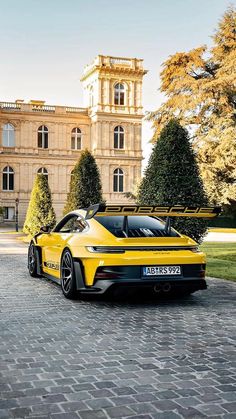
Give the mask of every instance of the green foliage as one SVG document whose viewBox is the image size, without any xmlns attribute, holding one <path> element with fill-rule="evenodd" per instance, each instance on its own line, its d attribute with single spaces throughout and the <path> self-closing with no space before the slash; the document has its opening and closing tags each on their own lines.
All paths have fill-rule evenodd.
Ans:
<svg viewBox="0 0 236 419">
<path fill-rule="evenodd" d="M 207 259 L 207 266 L 206 275 L 210 277 L 221 278 L 236 281 L 236 243 L 230 242 L 206 242 L 201 246 L 201 250 L 206 253 Z"/>
<path fill-rule="evenodd" d="M 158 137 L 161 130 L 170 119 L 177 116 L 181 124 L 191 129 L 195 149 L 198 153 L 198 159 L 203 181 L 209 198 L 212 203 L 222 204 L 226 207 L 236 205 L 236 145 L 235 141 L 236 135 L 236 82 L 236 10 L 233 6 L 228 8 L 219 23 L 218 28 L 213 37 L 213 46 L 210 50 L 204 45 L 187 52 L 178 52 L 165 61 L 161 75 L 161 89 L 167 99 L 159 109 L 149 115 L 155 129 L 154 140 Z"/>
<path fill-rule="evenodd" d="M 144 205 L 175 205 L 180 204 L 202 206 L 208 203 L 196 161 L 194 152 L 190 143 L 187 131 L 173 118 L 162 131 L 158 140 L 154 146 L 139 189 L 138 196 L 138 203 Z M 206 231 L 207 222 L 203 219 L 185 218 L 177 218 L 172 221 L 172 226 L 177 229 L 181 233 L 191 237 L 198 242 L 202 239 Z"/>
<path fill-rule="evenodd" d="M 54 227 L 56 223 L 56 218 L 54 210 L 52 206 L 51 192 L 48 183 L 47 175 L 38 174 L 35 179 L 33 188 L 31 194 L 30 200 L 24 225 L 23 230 L 26 234 L 33 236 L 40 231 L 41 226 L 49 225 L 52 227 Z"/>
<path fill-rule="evenodd" d="M 75 166 L 72 173 L 70 184 L 70 190 L 67 197 L 67 201 L 63 213 L 65 214 L 76 209 L 81 208 L 86 208 L 90 205 L 98 203 L 104 202 L 102 195 L 102 189 L 99 171 L 95 160 L 91 153 L 86 149 L 81 155 L 80 159 Z"/>
</svg>

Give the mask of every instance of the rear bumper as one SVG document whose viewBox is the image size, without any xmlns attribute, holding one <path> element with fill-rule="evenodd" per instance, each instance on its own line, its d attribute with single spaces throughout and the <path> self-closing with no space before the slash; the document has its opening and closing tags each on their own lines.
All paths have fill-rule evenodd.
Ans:
<svg viewBox="0 0 236 419">
<path fill-rule="evenodd" d="M 80 293 L 87 294 L 104 294 L 109 292 L 113 292 L 119 289 L 125 292 L 125 290 L 132 290 L 130 291 L 143 290 L 152 291 L 156 293 L 163 292 L 163 293 L 179 291 L 183 292 L 193 292 L 206 289 L 207 285 L 205 279 L 193 278 L 187 278 L 175 280 L 166 277 L 163 281 L 163 279 L 111 279 L 97 280 L 94 285 L 83 289 Z"/>
</svg>

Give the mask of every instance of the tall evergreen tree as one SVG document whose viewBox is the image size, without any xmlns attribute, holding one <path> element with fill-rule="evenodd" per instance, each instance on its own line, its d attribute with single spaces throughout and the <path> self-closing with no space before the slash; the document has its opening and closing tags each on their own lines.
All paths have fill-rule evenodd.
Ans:
<svg viewBox="0 0 236 419">
<path fill-rule="evenodd" d="M 212 202 L 236 207 L 236 146 L 235 142 L 236 132 L 236 32 L 236 7 L 230 6 L 223 16 L 213 37 L 213 46 L 210 50 L 204 45 L 187 52 L 178 52 L 167 59 L 163 66 L 163 70 L 161 74 L 161 90 L 165 93 L 166 101 L 158 110 L 150 114 L 149 118 L 153 123 L 155 131 L 154 140 L 158 137 L 161 130 L 169 120 L 177 115 L 182 125 L 192 128 L 191 131 L 195 148 L 198 153 L 201 174 L 209 197 Z"/>
<path fill-rule="evenodd" d="M 37 174 L 31 194 L 30 200 L 24 225 L 23 230 L 26 234 L 30 234 L 32 236 L 39 232 L 41 226 L 46 225 L 54 226 L 56 222 L 56 216 L 52 204 L 51 193 L 49 185 L 47 176 L 41 174 Z"/>
<path fill-rule="evenodd" d="M 190 143 L 187 131 L 173 118 L 163 129 L 158 140 L 154 146 L 139 189 L 138 196 L 138 203 L 142 205 L 175 205 L 180 204 L 198 206 L 206 205 L 208 202 L 200 175 L 194 152 Z M 205 220 L 199 219 L 176 218 L 172 220 L 172 225 L 180 232 L 189 236 L 199 242 L 205 234 L 207 224 Z"/>
<path fill-rule="evenodd" d="M 82 207 L 86 208 L 90 205 L 98 203 L 104 201 L 102 195 L 102 189 L 99 170 L 95 160 L 91 153 L 86 149 L 81 155 L 80 159 L 75 166 L 72 173 L 70 184 L 70 190 L 67 197 L 67 201 L 64 210 L 64 214 L 65 214 L 71 211 Z"/>
</svg>

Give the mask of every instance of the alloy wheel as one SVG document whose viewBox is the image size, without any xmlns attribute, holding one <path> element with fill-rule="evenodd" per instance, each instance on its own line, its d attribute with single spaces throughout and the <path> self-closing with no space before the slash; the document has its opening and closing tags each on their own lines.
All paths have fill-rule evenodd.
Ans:
<svg viewBox="0 0 236 419">
<path fill-rule="evenodd" d="M 70 254 L 67 250 L 62 257 L 61 268 L 61 283 L 64 293 L 69 293 L 71 289 L 73 278 L 73 262 Z"/>
</svg>

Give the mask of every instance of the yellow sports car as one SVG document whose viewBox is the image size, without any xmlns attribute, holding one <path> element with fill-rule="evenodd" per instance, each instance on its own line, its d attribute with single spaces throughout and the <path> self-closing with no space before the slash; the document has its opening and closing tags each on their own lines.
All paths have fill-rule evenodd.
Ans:
<svg viewBox="0 0 236 419">
<path fill-rule="evenodd" d="M 172 291 L 181 290 L 184 294 L 207 288 L 205 277 L 205 255 L 199 250 L 196 241 L 180 234 L 170 226 L 170 217 L 215 217 L 221 212 L 219 207 L 160 206 L 112 205 L 97 204 L 85 209 L 81 209 L 68 213 L 51 232 L 49 226 L 42 227 L 40 233 L 34 236 L 29 246 L 28 257 L 28 267 L 30 275 L 34 277 L 43 276 L 55 281 L 61 285 L 63 293 L 67 298 L 73 298 L 78 294 L 102 294 L 108 291 L 114 292 L 117 288 L 134 289 L 140 288 L 149 289 L 156 293 L 167 293 Z M 157 217 L 166 217 L 164 221 Z"/>
</svg>

